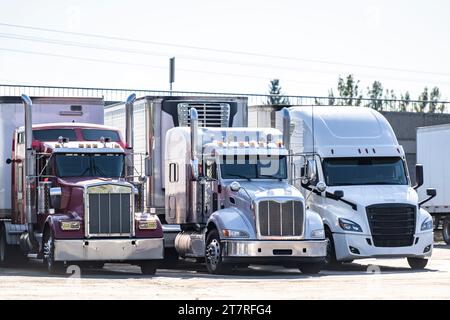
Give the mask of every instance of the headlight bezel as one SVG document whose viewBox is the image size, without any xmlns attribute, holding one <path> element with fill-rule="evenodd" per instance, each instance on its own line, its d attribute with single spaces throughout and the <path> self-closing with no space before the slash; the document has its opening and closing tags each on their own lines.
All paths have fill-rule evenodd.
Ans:
<svg viewBox="0 0 450 320">
<path fill-rule="evenodd" d="M 347 232 L 355 232 L 362 233 L 363 231 L 361 226 L 357 223 L 351 220 L 344 218 L 339 218 L 338 221 L 338 223 L 342 230 L 343 230 Z M 347 225 L 350 228 L 346 228 Z"/>
<path fill-rule="evenodd" d="M 60 229 L 63 231 L 79 231 L 81 228 L 81 221 L 72 221 L 62 220 L 64 221 L 60 221 Z"/>
<path fill-rule="evenodd" d="M 148 220 L 139 220 L 138 223 L 138 229 L 141 230 L 148 231 L 155 230 L 158 228 L 158 224 L 156 219 L 152 219 Z"/>
<path fill-rule="evenodd" d="M 433 230 L 434 227 L 433 220 L 432 218 L 427 218 L 422 222 L 421 227 L 421 231 L 424 231 Z"/>
<path fill-rule="evenodd" d="M 243 230 L 227 229 L 226 229 L 222 229 L 222 235 L 226 238 L 249 238 L 249 233 Z"/>
</svg>

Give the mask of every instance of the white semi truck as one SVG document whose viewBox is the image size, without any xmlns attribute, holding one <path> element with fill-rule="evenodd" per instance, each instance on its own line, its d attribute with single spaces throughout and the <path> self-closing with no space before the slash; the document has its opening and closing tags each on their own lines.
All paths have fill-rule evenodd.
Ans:
<svg viewBox="0 0 450 320">
<path fill-rule="evenodd" d="M 424 187 L 435 187 L 437 191 L 437 196 L 429 202 L 424 207 L 435 219 L 436 228 L 442 225 L 442 232 L 444 241 L 450 245 L 450 170 L 449 166 L 450 160 L 450 124 L 424 127 L 417 128 L 417 163 L 424 165 Z M 419 190 L 419 195 L 424 197 L 424 188 Z"/>
<path fill-rule="evenodd" d="M 165 169 L 165 219 L 168 223 L 180 225 L 182 231 L 176 235 L 175 248 L 182 257 L 204 258 L 209 272 L 215 274 L 228 272 L 233 266 L 245 264 L 269 264 L 295 266 L 305 273 L 318 273 L 322 267 L 326 252 L 323 224 L 320 216 L 312 210 L 306 208 L 305 199 L 299 191 L 288 183 L 288 173 L 291 166 L 288 127 L 283 135 L 279 130 L 270 128 L 199 128 L 199 116 L 195 108 L 190 108 L 189 127 L 176 127 L 167 131 L 164 163 Z"/>
<path fill-rule="evenodd" d="M 358 107 L 347 107 L 303 106 L 286 108 L 278 112 L 276 117 L 277 125 L 287 121 L 291 124 L 291 136 L 293 155 L 294 184 L 309 195 L 307 203 L 310 208 L 320 214 L 324 222 L 326 237 L 328 241 L 327 263 L 334 264 L 364 258 L 390 257 L 407 258 L 409 265 L 414 269 L 420 269 L 425 267 L 433 249 L 433 230 L 432 217 L 421 205 L 436 195 L 436 189 L 426 189 L 427 198 L 420 201 L 416 189 L 421 185 L 423 174 L 421 165 L 416 166 L 417 184 L 412 186 L 408 172 L 404 152 L 387 120 L 379 113 L 373 109 Z M 305 172 L 318 172 L 313 180 L 302 178 Z"/>
</svg>

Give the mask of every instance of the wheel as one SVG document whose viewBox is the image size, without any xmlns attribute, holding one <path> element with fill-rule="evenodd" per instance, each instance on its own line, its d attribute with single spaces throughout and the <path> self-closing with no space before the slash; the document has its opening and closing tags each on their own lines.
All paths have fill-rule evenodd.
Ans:
<svg viewBox="0 0 450 320">
<path fill-rule="evenodd" d="M 428 262 L 428 259 L 420 258 L 407 258 L 408 263 L 413 270 L 420 270 L 425 268 Z"/>
<path fill-rule="evenodd" d="M 323 267 L 323 263 L 306 263 L 308 264 L 303 264 L 298 267 L 301 272 L 305 274 L 315 274 L 319 273 L 322 269 Z"/>
<path fill-rule="evenodd" d="M 19 266 L 26 262 L 26 257 L 22 253 L 19 246 L 15 245 L 8 245 L 6 238 L 6 231 L 3 225 L 0 225 L 0 267 L 6 267 Z"/>
<path fill-rule="evenodd" d="M 156 262 L 152 261 L 147 261 L 140 264 L 141 272 L 144 275 L 153 275 L 156 273 L 158 265 Z"/>
<path fill-rule="evenodd" d="M 337 261 L 336 257 L 334 241 L 333 238 L 332 233 L 327 227 L 325 230 L 325 238 L 327 242 L 327 249 L 324 264 L 325 267 L 335 267 L 341 265 L 341 262 Z"/>
<path fill-rule="evenodd" d="M 450 245 L 450 217 L 446 217 L 444 221 L 443 222 L 443 228 L 442 232 L 443 234 L 443 238 L 446 243 L 446 244 Z"/>
<path fill-rule="evenodd" d="M 209 273 L 214 274 L 225 274 L 230 271 L 230 267 L 224 264 L 222 258 L 222 246 L 218 232 L 215 228 L 208 233 L 206 241 L 205 256 L 205 260 L 207 269 Z"/>
<path fill-rule="evenodd" d="M 43 261 L 46 266 L 49 273 L 52 274 L 60 274 L 64 272 L 64 262 L 59 261 L 55 261 L 54 250 L 55 252 L 55 243 L 53 234 L 51 231 L 47 232 L 44 238 L 43 253 L 44 257 Z"/>
</svg>

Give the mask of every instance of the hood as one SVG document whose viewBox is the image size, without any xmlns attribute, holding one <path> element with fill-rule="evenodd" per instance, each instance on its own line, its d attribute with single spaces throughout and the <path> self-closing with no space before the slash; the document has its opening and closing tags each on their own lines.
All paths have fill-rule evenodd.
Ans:
<svg viewBox="0 0 450 320">
<path fill-rule="evenodd" d="M 68 177 L 66 178 L 58 178 L 58 182 L 62 185 L 64 185 L 74 187 L 84 187 L 88 185 L 97 184 L 101 184 L 106 182 L 119 183 L 125 183 L 125 181 L 121 179 L 114 178 L 92 177 Z"/>
<path fill-rule="evenodd" d="M 407 203 L 417 205 L 418 199 L 416 191 L 407 185 L 368 185 L 364 186 L 353 186 L 331 187 L 326 188 L 328 192 L 332 193 L 336 190 L 340 190 L 344 191 L 344 199 L 352 202 L 360 206 L 364 207 L 375 204 L 384 203 Z"/>
<path fill-rule="evenodd" d="M 271 199 L 275 198 L 288 200 L 289 199 L 299 199 L 303 200 L 303 197 L 300 191 L 286 182 L 281 181 L 265 181 L 254 180 L 250 181 L 240 181 L 241 187 L 245 189 L 248 193 L 253 201 L 258 201 L 264 199 L 270 198 Z M 242 197 L 248 197 L 244 190 L 239 192 Z"/>
</svg>

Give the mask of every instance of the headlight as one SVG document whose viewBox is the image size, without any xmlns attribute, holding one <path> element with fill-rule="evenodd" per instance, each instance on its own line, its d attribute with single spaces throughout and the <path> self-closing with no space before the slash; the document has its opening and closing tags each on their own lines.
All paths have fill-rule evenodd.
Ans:
<svg viewBox="0 0 450 320">
<path fill-rule="evenodd" d="M 346 231 L 361 232 L 362 232 L 362 228 L 356 223 L 350 220 L 342 218 L 339 218 L 339 224 L 342 229 Z"/>
<path fill-rule="evenodd" d="M 313 230 L 311 233 L 311 237 L 314 238 L 321 238 L 321 239 L 325 238 L 325 236 L 324 229 L 316 229 L 318 230 Z"/>
<path fill-rule="evenodd" d="M 155 220 L 142 220 L 144 221 L 139 221 L 138 226 L 139 229 L 142 230 L 153 230 L 157 229 L 157 221 Z"/>
<path fill-rule="evenodd" d="M 247 232 L 239 230 L 235 230 L 223 229 L 222 232 L 223 236 L 229 238 L 248 238 L 249 236 Z"/>
<path fill-rule="evenodd" d="M 81 226 L 81 225 L 80 221 L 61 221 L 60 224 L 62 230 L 65 231 L 75 231 L 80 230 Z"/>
<path fill-rule="evenodd" d="M 427 219 L 422 223 L 421 227 L 421 231 L 433 229 L 433 220 L 429 218 Z"/>
</svg>

